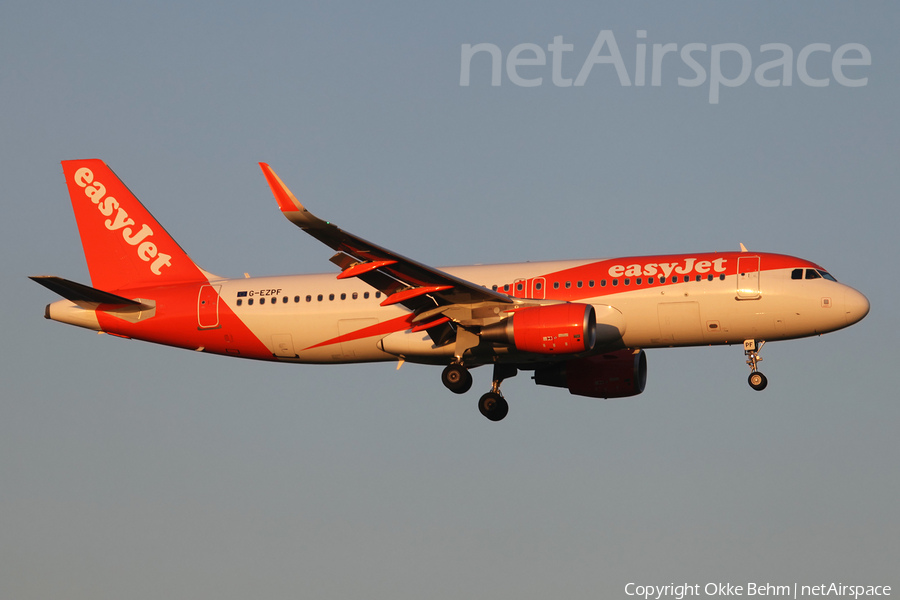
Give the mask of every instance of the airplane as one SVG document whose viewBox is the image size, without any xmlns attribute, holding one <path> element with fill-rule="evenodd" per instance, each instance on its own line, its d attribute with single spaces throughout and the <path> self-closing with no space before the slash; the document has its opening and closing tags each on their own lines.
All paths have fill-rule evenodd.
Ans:
<svg viewBox="0 0 900 600">
<path fill-rule="evenodd" d="M 117 336 L 226 356 L 287 363 L 327 364 L 391 361 L 443 366 L 442 382 L 452 393 L 463 394 L 472 387 L 471 368 L 492 365 L 492 387 L 478 400 L 479 411 L 492 422 L 505 418 L 510 406 L 499 390 L 503 380 L 531 370 L 536 384 L 567 389 L 571 394 L 595 398 L 621 398 L 643 393 L 647 378 L 646 348 L 743 344 L 752 389 L 766 389 L 767 380 L 758 367 L 762 346 L 769 341 L 794 339 L 831 332 L 859 322 L 869 312 L 868 298 L 811 261 L 779 254 L 735 251 L 433 268 L 363 239 L 311 214 L 266 163 L 258 163 L 284 217 L 336 252 L 330 259 L 338 273 L 234 278 L 219 277 L 198 267 L 102 159 L 62 161 L 62 165 L 90 274 L 91 287 L 55 276 L 34 276 L 30 278 L 64 298 L 46 306 L 45 318 Z"/>
</svg>

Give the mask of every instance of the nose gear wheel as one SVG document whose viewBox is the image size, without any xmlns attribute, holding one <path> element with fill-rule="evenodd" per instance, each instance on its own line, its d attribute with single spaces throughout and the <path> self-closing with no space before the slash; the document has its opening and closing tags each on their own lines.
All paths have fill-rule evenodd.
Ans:
<svg viewBox="0 0 900 600">
<path fill-rule="evenodd" d="M 767 379 L 763 373 L 758 370 L 758 363 L 764 360 L 758 355 L 766 342 L 763 340 L 757 340 L 753 339 L 744 341 L 744 353 L 747 358 L 746 364 L 748 364 L 751 370 L 748 382 L 752 389 L 757 391 L 761 391 L 767 387 Z"/>
</svg>

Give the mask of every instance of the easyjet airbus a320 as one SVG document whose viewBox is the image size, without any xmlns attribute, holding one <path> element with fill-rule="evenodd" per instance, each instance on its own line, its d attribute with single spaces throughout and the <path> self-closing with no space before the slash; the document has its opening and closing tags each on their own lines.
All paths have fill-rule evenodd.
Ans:
<svg viewBox="0 0 900 600">
<path fill-rule="evenodd" d="M 567 388 L 571 394 L 597 398 L 631 397 L 644 391 L 647 374 L 646 348 L 743 344 L 753 390 L 763 390 L 768 381 L 757 368 L 763 343 L 823 334 L 852 325 L 866 316 L 870 304 L 862 293 L 840 283 L 818 264 L 790 256 L 742 251 L 440 268 L 430 267 L 358 237 L 314 216 L 303 206 L 267 164 L 259 164 L 285 218 L 337 252 L 331 259 L 340 273 L 231 279 L 216 276 L 198 267 L 101 159 L 62 162 L 93 287 L 50 275 L 31 278 L 65 298 L 46 306 L 46 318 L 109 334 L 226 356 L 290 363 L 344 363 L 390 361 L 443 365 L 442 384 L 459 395 L 472 387 L 471 367 L 493 365 L 492 388 L 477 402 L 482 415 L 497 422 L 506 416 L 509 406 L 499 391 L 501 382 L 521 370 L 533 371 L 536 384 Z"/>
</svg>

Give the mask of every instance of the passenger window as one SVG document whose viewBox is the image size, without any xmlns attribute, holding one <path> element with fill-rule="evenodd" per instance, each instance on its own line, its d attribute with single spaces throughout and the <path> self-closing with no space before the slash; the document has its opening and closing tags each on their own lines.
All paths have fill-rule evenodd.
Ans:
<svg viewBox="0 0 900 600">
<path fill-rule="evenodd" d="M 510 289 L 510 285 L 508 284 L 504 284 L 503 288 L 504 290 L 504 292 L 508 292 Z"/>
<path fill-rule="evenodd" d="M 684 282 L 689 282 L 690 280 L 690 276 L 686 275 L 685 275 L 683 279 Z"/>
<path fill-rule="evenodd" d="M 695 279 L 697 281 L 695 282 L 700 282 L 702 280 L 702 276 L 698 274 Z"/>
<path fill-rule="evenodd" d="M 307 295 L 306 298 L 306 302 L 311 302 L 312 298 L 312 296 L 311 295 Z"/>
<path fill-rule="evenodd" d="M 628 278 L 624 279 L 624 285 L 628 286 L 629 284 L 630 286 L 630 280 L 631 279 Z"/>
<path fill-rule="evenodd" d="M 378 291 L 375 293 L 375 297 L 376 299 L 381 297 L 381 293 L 382 292 Z"/>
<path fill-rule="evenodd" d="M 242 301 L 241 299 L 237 299 L 236 304 L 237 306 L 241 306 L 242 305 Z"/>
<path fill-rule="evenodd" d="M 578 281 L 577 284 L 577 288 L 581 288 L 583 287 L 583 283 L 582 281 Z"/>
<path fill-rule="evenodd" d="M 354 299 L 354 300 L 358 299 L 358 294 L 357 292 L 353 292 L 352 295 L 352 299 Z"/>
<path fill-rule="evenodd" d="M 724 281 L 725 279 L 725 275 L 723 272 L 721 275 L 720 273 L 719 279 Z"/>
<path fill-rule="evenodd" d="M 605 287 L 607 284 L 607 280 L 603 279 L 602 281 L 601 279 L 601 287 Z"/>
<path fill-rule="evenodd" d="M 713 281 L 714 277 L 712 274 L 709 274 L 707 277 L 708 281 Z"/>
<path fill-rule="evenodd" d="M 248 301 L 248 305 L 253 305 L 254 301 L 253 298 L 249 298 Z"/>
<path fill-rule="evenodd" d="M 341 300 L 345 300 L 346 298 L 346 293 L 341 293 L 340 298 Z"/>
<path fill-rule="evenodd" d="M 265 298 L 263 297 L 264 298 L 260 298 L 259 301 L 260 304 L 265 304 Z"/>
<path fill-rule="evenodd" d="M 664 277 L 660 277 L 659 280 L 660 283 L 663 284 L 666 282 L 666 278 L 663 276 Z"/>
<path fill-rule="evenodd" d="M 805 271 L 801 268 L 796 269 L 792 270 L 791 277 L 792 280 L 799 280 L 803 279 L 803 271 Z"/>
<path fill-rule="evenodd" d="M 589 280 L 588 285 L 591 289 L 592 288 L 595 286 L 595 281 L 593 280 Z"/>
<path fill-rule="evenodd" d="M 335 295 L 332 293 L 330 294 L 329 295 L 329 301 L 333 301 L 335 299 Z"/>
<path fill-rule="evenodd" d="M 642 283 L 642 278 L 637 278 L 636 281 L 636 285 L 641 285 Z"/>
<path fill-rule="evenodd" d="M 569 281 L 568 280 L 565 284 L 565 288 L 568 289 L 572 288 L 571 287 L 571 282 Z"/>
<path fill-rule="evenodd" d="M 496 284 L 492 286 L 492 290 L 496 292 L 498 289 L 498 284 L 497 286 Z"/>
<path fill-rule="evenodd" d="M 320 293 L 317 297 L 317 299 L 319 302 L 323 301 L 323 295 L 321 294 Z"/>
<path fill-rule="evenodd" d="M 555 281 L 553 285 L 554 289 L 559 289 L 559 282 L 557 281 L 556 283 Z"/>
<path fill-rule="evenodd" d="M 618 279 L 613 279 L 612 281 L 612 285 L 615 286 L 619 285 L 618 284 Z"/>
<path fill-rule="evenodd" d="M 649 277 L 647 280 L 648 284 L 654 284 L 654 277 Z"/>
<path fill-rule="evenodd" d="M 288 303 L 289 299 L 287 296 L 284 296 L 283 299 L 283 303 Z M 298 298 L 297 296 L 295 301 L 299 301 L 299 296 Z"/>
<path fill-rule="evenodd" d="M 364 292 L 364 299 L 368 299 L 370 295 L 371 294 L 367 291 L 368 292 Z"/>
<path fill-rule="evenodd" d="M 294 298 L 294 302 L 297 303 L 301 302 L 300 301 L 300 296 L 295 296 Z"/>
</svg>

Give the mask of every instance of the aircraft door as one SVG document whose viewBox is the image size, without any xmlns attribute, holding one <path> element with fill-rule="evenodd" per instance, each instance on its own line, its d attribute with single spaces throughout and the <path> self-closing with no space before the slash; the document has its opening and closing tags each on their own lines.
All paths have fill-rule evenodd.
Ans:
<svg viewBox="0 0 900 600">
<path fill-rule="evenodd" d="M 536 299 L 545 299 L 545 291 L 546 283 L 545 278 L 541 277 L 531 279 L 531 292 L 529 297 Z"/>
<path fill-rule="evenodd" d="M 760 256 L 738 257 L 737 268 L 737 299 L 742 300 L 757 299 L 761 296 L 760 287 Z"/>
<path fill-rule="evenodd" d="M 528 288 L 526 279 L 515 279 L 510 295 L 514 297 L 519 297 L 521 298 L 528 297 Z"/>
<path fill-rule="evenodd" d="M 658 304 L 658 315 L 661 339 L 673 342 L 674 345 L 689 345 L 703 342 L 699 303 L 691 301 L 687 302 L 670 302 Z"/>
<path fill-rule="evenodd" d="M 198 297 L 197 313 L 198 315 L 198 329 L 210 329 L 219 327 L 219 315 L 218 310 L 219 292 L 222 286 L 203 285 L 200 289 Z"/>
</svg>

